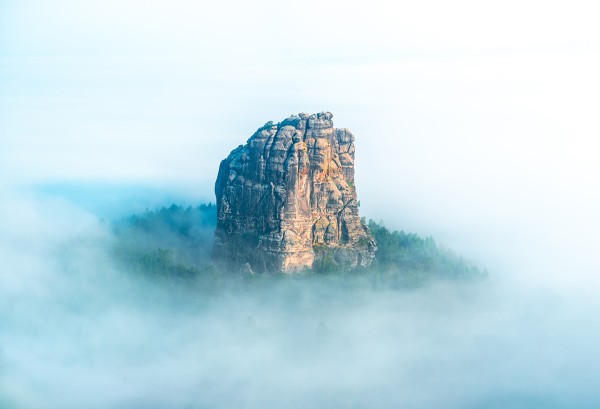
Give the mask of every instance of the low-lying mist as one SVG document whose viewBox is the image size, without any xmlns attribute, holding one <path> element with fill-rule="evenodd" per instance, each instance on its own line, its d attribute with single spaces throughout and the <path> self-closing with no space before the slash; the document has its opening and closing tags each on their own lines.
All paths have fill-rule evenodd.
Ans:
<svg viewBox="0 0 600 409">
<path fill-rule="evenodd" d="M 114 256 L 115 235 L 111 226 L 62 199 L 6 194 L 0 206 L 0 256 L 3 263 L 0 278 L 0 407 L 17 409 L 132 408 L 593 408 L 599 403 L 598 382 L 600 327 L 596 326 L 600 303 L 595 297 L 533 285 L 523 286 L 504 279 L 503 271 L 493 271 L 488 279 L 473 281 L 439 281 L 404 289 L 348 285 L 337 277 L 318 275 L 264 279 L 233 274 L 213 290 L 200 288 L 194 281 L 130 274 Z"/>
</svg>

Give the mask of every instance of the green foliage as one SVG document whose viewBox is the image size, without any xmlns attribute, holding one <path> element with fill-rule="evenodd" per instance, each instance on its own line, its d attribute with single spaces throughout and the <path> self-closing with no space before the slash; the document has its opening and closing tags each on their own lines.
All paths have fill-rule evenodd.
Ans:
<svg viewBox="0 0 600 409">
<path fill-rule="evenodd" d="M 200 274 L 207 271 L 210 260 L 216 219 L 216 206 L 212 204 L 205 204 L 195 207 L 188 206 L 187 208 L 173 204 L 169 207 L 164 207 L 156 211 L 148 211 L 144 214 L 132 216 L 115 224 L 114 230 L 118 239 L 115 246 L 115 254 L 120 261 L 133 271 L 153 276 L 175 277 L 184 279 L 195 278 Z"/>
<path fill-rule="evenodd" d="M 215 269 L 210 263 L 214 232 L 216 225 L 216 205 L 208 204 L 186 208 L 174 204 L 155 211 L 148 211 L 142 215 L 132 216 L 114 225 L 118 239 L 115 248 L 116 257 L 131 271 L 151 277 L 201 281 L 203 288 L 212 288 L 222 282 L 223 274 Z M 335 250 L 325 246 L 315 246 L 315 262 L 312 270 L 308 270 L 290 277 L 267 275 L 245 275 L 239 279 L 257 286 L 283 277 L 287 280 L 302 277 L 319 277 L 334 281 L 341 286 L 365 286 L 373 288 L 401 288 L 417 286 L 437 279 L 464 280 L 486 276 L 480 270 L 460 256 L 438 244 L 430 237 L 423 238 L 415 234 L 389 230 L 381 224 L 363 219 L 362 223 L 370 228 L 377 244 L 376 258 L 370 267 L 354 269 L 340 261 L 345 258 Z M 360 245 L 366 246 L 369 240 L 364 238 Z"/>
<path fill-rule="evenodd" d="M 341 274 L 348 271 L 351 267 L 347 264 L 341 263 L 335 259 L 335 253 L 331 248 L 324 246 L 313 246 L 315 254 L 315 260 L 313 264 L 313 272 L 319 274 Z"/>
<path fill-rule="evenodd" d="M 405 284 L 409 285 L 422 283 L 434 279 L 470 279 L 485 276 L 478 268 L 454 252 L 436 244 L 432 237 L 421 238 L 417 234 L 394 231 L 392 232 L 382 225 L 370 220 L 368 225 L 377 243 L 376 259 L 372 269 L 378 270 L 396 284 Z"/>
<path fill-rule="evenodd" d="M 185 208 L 181 206 L 173 204 L 169 207 L 164 207 L 157 211 L 148 211 L 143 215 L 133 215 L 127 221 L 129 226 L 148 232 L 153 232 L 162 228 L 174 232 L 181 236 L 189 238 L 194 238 L 200 230 L 216 227 L 216 205 L 210 203 L 208 204 L 202 204 L 196 207 L 189 206 Z"/>
</svg>

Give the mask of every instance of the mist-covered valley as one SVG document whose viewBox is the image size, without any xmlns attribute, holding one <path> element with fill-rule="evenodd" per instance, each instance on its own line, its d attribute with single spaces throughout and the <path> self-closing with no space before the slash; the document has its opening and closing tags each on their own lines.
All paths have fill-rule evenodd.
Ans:
<svg viewBox="0 0 600 409">
<path fill-rule="evenodd" d="M 498 271 L 480 279 L 434 279 L 415 285 L 401 286 L 340 274 L 310 274 L 287 276 L 217 274 L 212 277 L 173 277 L 148 274 L 129 268 L 115 249 L 120 245 L 119 229 L 63 198 L 48 195 L 7 193 L 1 212 L 3 274 L 0 279 L 0 404 L 8 408 L 224 408 L 228 407 L 519 408 L 595 407 L 599 397 L 596 387 L 600 330 L 596 324 L 599 304 L 595 297 L 534 286 L 514 285 Z M 164 233 L 161 245 L 174 240 Z"/>
<path fill-rule="evenodd" d="M 507 0 L 502 2 L 452 1 L 325 0 L 228 2 L 108 0 L 1 0 L 0 5 L 0 409 L 398 408 L 415 409 L 600 408 L 600 239 L 599 137 L 600 133 L 600 30 L 596 1 Z M 350 129 L 356 137 L 355 185 L 361 213 L 379 239 L 377 261 L 371 269 L 350 273 L 326 263 L 315 266 L 320 270 L 291 276 L 222 271 L 210 266 L 214 222 L 200 205 L 213 202 L 219 162 L 267 121 L 279 121 L 293 113 L 331 111 L 337 127 Z"/>
</svg>

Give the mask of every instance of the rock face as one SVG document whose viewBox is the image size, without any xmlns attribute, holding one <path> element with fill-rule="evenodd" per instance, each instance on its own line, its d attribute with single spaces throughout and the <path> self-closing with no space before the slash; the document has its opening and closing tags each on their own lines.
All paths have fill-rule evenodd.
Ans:
<svg viewBox="0 0 600 409">
<path fill-rule="evenodd" d="M 354 180 L 354 137 L 349 130 L 334 128 L 331 113 L 305 114 L 294 115 L 276 124 L 269 122 L 255 132 L 246 143 L 233 150 L 228 157 L 221 162 L 215 188 L 218 216 L 213 253 L 213 262 L 231 269 L 259 272 L 292 272 L 312 267 L 313 263 L 323 257 L 333 258 L 338 264 L 352 267 L 369 265 L 373 259 L 376 247 L 370 231 L 360 220 Z"/>
</svg>

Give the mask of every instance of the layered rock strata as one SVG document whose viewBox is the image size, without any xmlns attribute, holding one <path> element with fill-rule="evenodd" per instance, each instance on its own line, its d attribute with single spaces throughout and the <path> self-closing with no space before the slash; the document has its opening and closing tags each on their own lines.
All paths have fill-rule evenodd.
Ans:
<svg viewBox="0 0 600 409">
<path fill-rule="evenodd" d="M 294 115 L 277 124 L 269 122 L 255 132 L 246 143 L 233 150 L 228 157 L 221 162 L 215 188 L 218 216 L 213 255 L 214 263 L 233 269 L 241 269 L 259 272 L 292 272 L 312 267 L 314 262 L 325 255 L 334 259 L 336 263 L 350 268 L 369 265 L 373 259 L 376 247 L 371 233 L 360 220 L 354 178 L 354 137 L 349 130 L 334 128 L 330 112 L 309 115 L 304 113 Z"/>
</svg>

